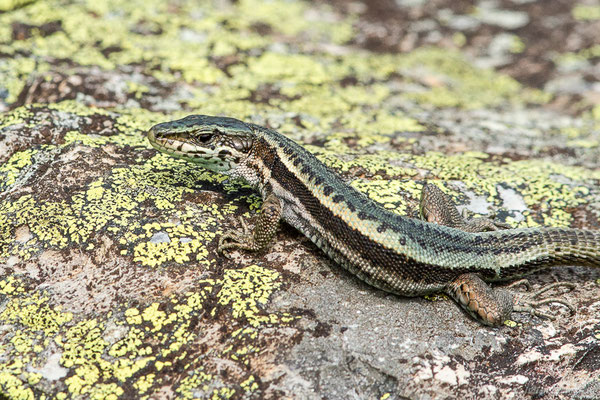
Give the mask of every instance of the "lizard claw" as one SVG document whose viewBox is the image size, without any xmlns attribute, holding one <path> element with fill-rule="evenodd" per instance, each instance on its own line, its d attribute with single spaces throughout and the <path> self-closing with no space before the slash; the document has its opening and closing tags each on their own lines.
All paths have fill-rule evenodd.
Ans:
<svg viewBox="0 0 600 400">
<path fill-rule="evenodd" d="M 558 282 L 544 286 L 535 292 L 534 292 L 515 300 L 513 310 L 519 312 L 526 312 L 538 317 L 547 318 L 551 320 L 557 319 L 555 315 L 541 311 L 538 308 L 543 305 L 554 303 L 560 304 L 569 309 L 572 314 L 575 312 L 575 307 L 568 301 L 555 297 L 549 297 L 543 298 L 542 295 L 547 292 L 553 289 L 563 287 L 572 290 L 577 286 L 575 284 L 567 282 Z M 526 286 L 527 290 L 531 289 L 531 286 L 527 280 L 523 279 L 512 284 L 509 287 L 517 286 L 522 284 Z"/>
<path fill-rule="evenodd" d="M 235 248 L 237 237 L 233 232 L 227 232 L 220 236 L 217 247 L 217 252 L 222 255 L 226 258 L 231 258 L 231 256 L 227 250 Z M 229 240 L 233 241 L 229 243 L 224 243 Z"/>
<path fill-rule="evenodd" d="M 243 249 L 250 247 L 248 238 L 252 237 L 252 233 L 245 221 L 243 217 L 240 216 L 239 219 L 242 229 L 241 228 L 242 233 L 240 235 L 239 231 L 233 230 L 228 231 L 223 234 L 219 239 L 217 247 L 217 252 L 227 258 L 231 258 L 231 254 L 229 254 L 229 250 L 242 248 Z"/>
<path fill-rule="evenodd" d="M 497 230 L 509 229 L 512 227 L 510 225 L 499 221 L 496 221 L 490 218 L 483 217 L 473 218 L 474 219 L 465 220 L 464 225 L 464 230 L 471 232 L 498 231 Z"/>
<path fill-rule="evenodd" d="M 521 285 L 525 286 L 525 290 L 528 291 L 532 288 L 530 283 L 528 279 L 524 278 L 507 285 L 507 288 L 513 288 L 518 286 Z"/>
</svg>

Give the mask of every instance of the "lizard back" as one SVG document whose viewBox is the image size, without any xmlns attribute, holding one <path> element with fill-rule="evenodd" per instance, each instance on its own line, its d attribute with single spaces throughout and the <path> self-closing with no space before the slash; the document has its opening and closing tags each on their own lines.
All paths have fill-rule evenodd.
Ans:
<svg viewBox="0 0 600 400">
<path fill-rule="evenodd" d="M 312 154 L 291 140 L 272 130 L 248 124 L 256 131 L 258 138 L 249 161 L 261 160 L 252 167 L 262 178 L 258 186 L 260 191 L 271 190 L 284 201 L 283 219 L 299 230 L 337 262 L 368 283 L 385 290 L 407 296 L 439 291 L 456 276 L 469 272 L 476 273 L 488 281 L 508 279 L 522 276 L 546 267 L 558 265 L 600 265 L 600 232 L 561 228 L 528 228 L 489 232 L 473 233 L 398 215 L 384 208 L 344 182 L 339 176 L 331 171 Z"/>
</svg>

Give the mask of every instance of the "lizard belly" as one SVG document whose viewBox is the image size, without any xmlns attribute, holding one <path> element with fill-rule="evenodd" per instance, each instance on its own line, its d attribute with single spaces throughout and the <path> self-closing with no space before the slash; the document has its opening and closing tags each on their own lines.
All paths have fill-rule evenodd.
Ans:
<svg viewBox="0 0 600 400">
<path fill-rule="evenodd" d="M 291 203 L 287 203 L 282 210 L 282 219 L 292 226 L 297 229 L 338 264 L 365 282 L 382 290 L 404 296 L 417 296 L 444 290 L 445 284 L 416 283 L 409 280 L 405 280 L 396 275 L 384 273 L 384 266 L 377 265 L 377 261 L 364 258 L 359 251 L 349 248 L 346 243 L 329 236 L 329 232 L 319 224 L 304 217 L 305 213 L 301 206 Z"/>
</svg>

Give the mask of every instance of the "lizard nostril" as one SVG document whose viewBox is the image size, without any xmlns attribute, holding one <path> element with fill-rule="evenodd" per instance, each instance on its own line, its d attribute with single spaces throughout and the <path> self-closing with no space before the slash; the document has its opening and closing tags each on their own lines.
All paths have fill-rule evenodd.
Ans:
<svg viewBox="0 0 600 400">
<path fill-rule="evenodd" d="M 155 131 L 153 126 L 152 128 L 149 129 L 147 133 L 147 136 L 150 141 L 154 141 L 156 137 Z"/>
</svg>

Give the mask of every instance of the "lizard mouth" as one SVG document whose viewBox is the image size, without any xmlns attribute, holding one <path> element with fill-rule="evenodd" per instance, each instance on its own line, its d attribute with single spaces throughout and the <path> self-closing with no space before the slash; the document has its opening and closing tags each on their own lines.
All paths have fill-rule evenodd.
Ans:
<svg viewBox="0 0 600 400">
<path fill-rule="evenodd" d="M 209 170 L 226 174 L 237 165 L 237 161 L 233 160 L 231 156 L 231 152 L 227 149 L 217 148 L 214 143 L 208 144 L 212 139 L 212 134 L 210 140 L 205 137 L 201 136 L 196 140 L 180 133 L 161 131 L 155 125 L 147 132 L 147 137 L 151 145 L 157 150 L 174 157 L 184 159 L 196 163 Z"/>
<path fill-rule="evenodd" d="M 239 140 L 235 142 L 222 133 L 217 127 L 193 127 L 182 127 L 169 123 L 153 125 L 147 132 L 147 138 L 153 148 L 168 155 L 196 163 L 209 170 L 225 174 L 236 168 L 240 161 L 240 150 L 237 149 Z"/>
<path fill-rule="evenodd" d="M 170 134 L 167 132 L 157 132 L 154 126 L 147 132 L 147 137 L 151 145 L 157 150 L 166 152 L 173 155 L 191 158 L 197 157 L 197 156 L 209 153 L 206 148 L 194 144 L 186 137 L 175 134 Z"/>
</svg>

